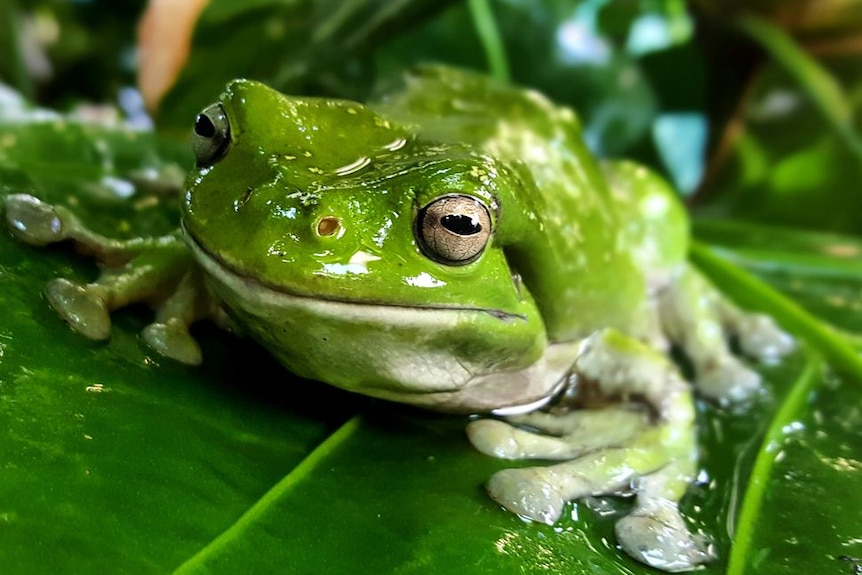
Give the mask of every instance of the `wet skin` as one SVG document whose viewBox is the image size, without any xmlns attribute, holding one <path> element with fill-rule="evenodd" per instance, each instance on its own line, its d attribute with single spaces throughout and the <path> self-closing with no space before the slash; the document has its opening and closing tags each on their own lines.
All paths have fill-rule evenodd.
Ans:
<svg viewBox="0 0 862 575">
<path fill-rule="evenodd" d="M 107 265 L 107 272 L 88 286 L 55 279 L 45 291 L 51 303 L 76 330 L 97 340 L 110 336 L 110 311 L 138 299 L 154 302 L 158 312 L 143 337 L 158 352 L 186 363 L 200 362 L 200 350 L 187 331 L 192 322 L 208 316 L 257 340 L 295 373 L 363 394 L 449 412 L 495 414 L 471 423 L 467 432 L 477 449 L 500 458 L 560 459 L 557 465 L 501 471 L 487 484 L 490 496 L 512 511 L 536 520 L 554 524 L 568 500 L 635 489 L 639 499 L 634 512 L 616 525 L 620 546 L 634 558 L 667 571 L 685 570 L 710 559 L 709 546 L 689 533 L 676 506 L 696 472 L 692 390 L 667 355 L 672 342 L 685 352 L 695 369 L 694 389 L 720 403 L 740 402 L 759 389 L 759 376 L 728 351 L 727 338 L 738 337 L 743 353 L 760 360 L 781 357 L 793 343 L 768 317 L 740 312 L 687 263 L 688 220 L 673 191 L 654 173 L 629 161 L 599 162 L 586 150 L 576 115 L 536 93 L 504 85 L 477 74 L 431 66 L 409 74 L 401 88 L 369 104 L 282 95 L 257 82 L 237 80 L 194 121 L 196 164 L 182 196 L 182 231 L 168 236 L 120 242 L 91 233 L 69 211 L 20 194 L 6 201 L 6 220 L 16 236 L 36 246 L 69 239 Z"/>
</svg>

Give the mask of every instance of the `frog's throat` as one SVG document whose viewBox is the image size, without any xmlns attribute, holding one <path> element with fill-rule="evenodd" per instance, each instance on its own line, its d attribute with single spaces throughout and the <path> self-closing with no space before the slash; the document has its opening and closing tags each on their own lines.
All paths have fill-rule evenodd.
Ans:
<svg viewBox="0 0 862 575">
<path fill-rule="evenodd" d="M 244 274 L 207 249 L 183 225 L 183 234 L 196 259 L 206 272 L 223 282 L 229 277 L 244 284 L 247 288 L 274 298 L 294 298 L 354 305 L 390 308 L 403 308 L 433 311 L 454 311 L 483 313 L 505 322 L 514 321 L 529 321 L 525 315 L 494 308 L 485 308 L 473 306 L 466 306 L 431 304 L 413 304 L 391 303 L 377 301 L 317 296 L 303 294 L 278 285 L 265 282 L 257 278 Z"/>
<path fill-rule="evenodd" d="M 491 339 L 471 345 L 452 344 L 453 336 L 463 337 L 465 327 L 500 321 L 527 321 L 519 316 L 474 308 L 438 308 L 329 300 L 293 294 L 263 285 L 228 268 L 189 238 L 189 246 L 208 277 L 208 283 L 240 326 L 264 346 L 295 374 L 362 394 L 447 412 L 475 413 L 507 408 L 517 411 L 537 405 L 553 394 L 570 369 L 578 354 L 578 346 L 568 343 L 546 344 L 544 332 L 530 333 L 516 348 L 500 347 Z"/>
</svg>

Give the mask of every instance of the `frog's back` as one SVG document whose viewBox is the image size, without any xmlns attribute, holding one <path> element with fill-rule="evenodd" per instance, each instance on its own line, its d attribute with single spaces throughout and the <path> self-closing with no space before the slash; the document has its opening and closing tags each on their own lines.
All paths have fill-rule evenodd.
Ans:
<svg viewBox="0 0 862 575">
<path fill-rule="evenodd" d="M 495 239 L 538 303 L 552 341 L 572 340 L 605 326 L 625 327 L 646 296 L 644 272 L 637 265 L 602 170 L 584 145 L 578 120 L 570 109 L 555 106 L 537 92 L 511 87 L 482 75 L 438 66 L 424 67 L 407 77 L 404 88 L 373 106 L 386 116 L 413 129 L 418 139 L 465 147 L 476 155 L 492 157 L 497 165 L 495 186 L 500 206 Z"/>
</svg>

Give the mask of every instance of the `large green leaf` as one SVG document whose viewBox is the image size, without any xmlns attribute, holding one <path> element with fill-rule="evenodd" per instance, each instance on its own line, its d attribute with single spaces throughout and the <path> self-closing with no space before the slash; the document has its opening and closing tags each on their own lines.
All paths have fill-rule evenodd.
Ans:
<svg viewBox="0 0 862 575">
<path fill-rule="evenodd" d="M 95 276 L 95 266 L 65 248 L 37 249 L 21 245 L 0 228 L 0 484 L 0 570 L 4 573 L 431 573 L 653 573 L 615 549 L 612 526 L 631 502 L 605 497 L 576 504 L 554 528 L 526 522 L 498 508 L 483 492 L 482 482 L 505 464 L 473 451 L 463 434 L 464 418 L 436 415 L 362 398 L 292 376 L 253 344 L 204 325 L 196 329 L 207 359 L 201 368 L 184 368 L 151 353 L 136 336 L 151 315 L 142 307 L 118 312 L 111 342 L 94 344 L 71 332 L 39 296 L 42 285 L 57 275 L 85 281 Z M 860 240 L 722 220 L 699 220 L 695 258 L 722 288 L 747 305 L 768 309 L 800 336 L 800 350 L 781 364 L 761 366 L 767 390 L 753 405 L 736 411 L 698 402 L 701 475 L 682 504 L 693 525 L 713 539 L 718 557 L 702 573 L 851 573 L 862 554 L 858 517 L 862 487 L 862 407 L 858 352 L 862 324 Z M 435 2 L 214 1 L 199 26 L 192 63 L 165 108 L 181 126 L 233 76 L 257 74 L 285 88 L 354 95 L 368 91 L 372 59 L 382 75 L 397 72 L 412 61 L 431 58 L 482 68 L 487 63 L 481 35 L 472 28 L 482 12 L 457 6 L 428 22 L 418 17 L 441 6 Z M 555 58 L 554 34 L 573 19 L 574 3 L 500 0 L 490 6 L 512 76 L 581 108 L 605 150 L 628 150 L 657 160 L 659 153 L 642 147 L 658 110 L 704 113 L 705 98 L 734 105 L 740 83 L 726 81 L 736 46 L 719 45 L 724 57 L 705 70 L 698 48 L 683 35 L 646 56 L 622 49 L 638 21 L 679 22 L 680 2 L 583 2 L 614 56 L 602 65 L 573 65 Z M 0 195 L 25 192 L 74 208 L 91 226 L 110 236 L 163 233 L 176 224 L 175 200 L 150 177 L 191 163 L 183 143 L 129 130 L 70 121 L 43 111 L 24 111 L 4 97 L 0 117 Z M 746 135 L 735 143 L 728 163 L 713 167 L 713 213 L 856 232 L 858 165 L 806 87 L 778 66 L 763 70 L 744 102 Z M 829 58 L 826 70 L 840 81 L 850 107 L 859 107 L 855 61 Z M 95 57 L 117 64 L 111 47 L 92 51 L 78 61 L 69 49 L 69 71 Z M 93 75 L 102 87 L 118 81 L 107 65 Z M 794 107 L 773 109 L 775 94 L 792 94 Z M 394 32 L 407 20 L 418 27 L 391 40 Z M 702 162 L 698 150 L 688 151 L 688 164 Z M 110 38 L 128 38 L 127 27 L 118 27 Z"/>
<path fill-rule="evenodd" d="M 0 423 L 3 427 L 0 563 L 7 573 L 104 573 L 395 572 L 647 573 L 648 569 L 631 561 L 615 548 L 612 527 L 630 503 L 606 497 L 573 505 L 562 522 L 553 527 L 524 522 L 494 505 L 481 489 L 484 481 L 504 464 L 473 451 L 463 435 L 464 418 L 439 416 L 353 396 L 290 375 L 254 345 L 205 326 L 199 330 L 207 360 L 202 368 L 182 368 L 152 354 L 135 336 L 149 318 L 147 309 L 117 312 L 114 336 L 106 345 L 89 342 L 67 329 L 39 296 L 41 286 L 55 276 L 89 279 L 96 273 L 89 262 L 62 248 L 37 249 L 17 244 L 6 231 L 0 233 Z M 702 572 L 713 573 L 745 569 L 767 572 L 825 572 L 844 556 L 861 556 L 856 511 L 862 481 L 859 382 L 821 370 L 817 350 L 829 350 L 829 342 L 815 341 L 779 365 L 762 367 L 769 393 L 750 408 L 730 412 L 705 403 L 698 404 L 702 475 L 683 503 L 695 526 L 714 539 L 718 558 Z M 0 156 L 2 193 L 26 192 L 74 207 L 89 223 L 112 235 L 159 232 L 172 226 L 172 200 L 151 189 L 121 199 L 123 175 L 165 167 L 163 147 L 151 135 L 69 121 L 36 111 L 1 123 L 8 142 Z M 705 222 L 698 230 L 704 241 L 748 266 L 819 315 L 850 331 L 862 325 L 862 312 L 847 291 L 859 288 L 859 273 L 847 260 L 861 244 L 838 236 L 809 235 Z M 719 261 L 718 268 L 732 271 L 724 286 L 731 293 L 749 280 Z M 51 151 L 50 169 L 31 151 Z M 731 555 L 730 540 L 738 530 L 745 534 Z M 775 298 L 767 290 L 758 303 L 769 305 Z"/>
</svg>

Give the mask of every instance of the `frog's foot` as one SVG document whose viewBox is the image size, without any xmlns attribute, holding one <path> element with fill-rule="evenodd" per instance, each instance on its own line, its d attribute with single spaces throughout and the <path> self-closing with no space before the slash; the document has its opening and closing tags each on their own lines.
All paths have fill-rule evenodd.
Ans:
<svg viewBox="0 0 862 575">
<path fill-rule="evenodd" d="M 502 470 L 493 475 L 486 486 L 490 496 L 504 507 L 520 516 L 551 525 L 559 519 L 567 502 L 589 496 L 616 495 L 629 491 L 636 478 L 653 472 L 672 461 L 675 456 L 654 441 L 665 431 L 655 428 L 645 434 L 649 439 L 639 438 L 624 446 L 598 449 L 570 461 L 549 466 Z"/>
<path fill-rule="evenodd" d="M 178 320 L 170 320 L 165 322 L 154 322 L 145 327 L 141 334 L 145 342 L 154 350 L 164 356 L 188 365 L 199 365 L 202 361 L 202 353 L 199 345 L 189 332 L 189 326 Z"/>
<path fill-rule="evenodd" d="M 44 289 L 44 295 L 53 309 L 77 332 L 92 340 L 104 340 L 109 338 L 111 333 L 111 323 L 110 312 L 102 295 L 104 290 L 98 284 L 80 285 L 63 278 L 58 278 L 50 282 Z"/>
<path fill-rule="evenodd" d="M 699 369 L 696 382 L 698 390 L 701 395 L 722 405 L 734 405 L 743 403 L 756 395 L 762 388 L 762 379 L 760 375 L 745 365 L 732 355 L 726 355 L 718 358 L 714 365 L 702 365 Z"/>
<path fill-rule="evenodd" d="M 572 411 L 561 415 L 539 412 L 509 417 L 504 421 L 489 419 L 482 419 L 471 422 L 466 430 L 471 443 L 481 452 L 498 458 L 514 460 L 521 459 L 539 459 L 562 460 L 572 459 L 593 450 L 620 444 L 632 438 L 650 423 L 646 411 L 622 407 L 609 407 L 601 409 Z M 536 429 L 538 433 L 527 430 Z"/>
<path fill-rule="evenodd" d="M 780 328 L 772 318 L 764 314 L 744 312 L 723 298 L 718 302 L 717 309 L 724 329 L 730 334 L 737 338 L 741 351 L 746 355 L 765 363 L 777 360 L 787 355 L 795 349 L 795 340 Z"/>
<path fill-rule="evenodd" d="M 67 231 L 63 225 L 63 221 L 54 206 L 47 204 L 28 194 L 15 194 L 7 196 L 4 202 L 7 227 L 18 240 L 34 246 L 42 246 L 52 243 L 61 241 L 67 238 Z"/>
<path fill-rule="evenodd" d="M 519 428 L 498 420 L 474 421 L 468 429 L 469 438 L 482 451 L 498 457 L 560 459 L 565 461 L 549 466 L 501 470 L 490 479 L 486 488 L 493 499 L 517 515 L 551 525 L 560 518 L 567 502 L 589 496 L 616 495 L 636 490 L 638 502 L 634 516 L 620 521 L 617 531 L 621 546 L 636 559 L 669 571 L 678 571 L 708 560 L 709 556 L 695 537 L 690 534 L 676 507 L 694 475 L 695 446 L 693 401 L 690 390 L 668 358 L 641 342 L 611 330 L 603 330 L 584 341 L 574 369 L 579 378 L 590 381 L 606 396 L 642 398 L 651 409 L 651 418 L 646 410 L 634 410 L 624 405 L 563 413 L 558 405 L 550 412 L 541 412 L 510 418 Z"/>
<path fill-rule="evenodd" d="M 111 312 L 135 302 L 147 302 L 156 309 L 156 319 L 143 333 L 144 340 L 159 353 L 184 363 L 197 364 L 201 362 L 201 351 L 187 329 L 197 319 L 216 316 L 218 311 L 212 296 L 203 284 L 200 273 L 181 237 L 175 234 L 152 238 L 117 241 L 92 232 L 66 208 L 45 203 L 29 194 L 9 195 L 4 202 L 6 223 L 14 235 L 23 242 L 37 247 L 68 240 L 79 252 L 93 256 L 103 269 L 95 282 L 82 285 L 66 279 L 55 279 L 47 285 L 44 293 L 49 303 L 74 330 L 91 339 L 104 340 L 111 336 Z"/>
<path fill-rule="evenodd" d="M 201 294 L 207 294 L 199 268 L 193 267 L 183 278 L 170 297 L 158 306 L 155 321 L 147 326 L 142 333 L 143 339 L 149 346 L 162 355 L 189 365 L 199 365 L 202 361 L 202 353 L 199 345 L 189 332 L 190 326 L 199 319 L 205 317 L 218 317 L 219 310 L 212 297 L 201 297 Z"/>
<path fill-rule="evenodd" d="M 759 360 L 778 359 L 793 350 L 793 339 L 779 328 L 770 318 L 762 315 L 745 313 L 735 307 L 720 294 L 694 268 L 686 267 L 659 295 L 659 309 L 662 325 L 671 340 L 680 345 L 692 363 L 695 371 L 695 385 L 702 394 L 722 404 L 738 403 L 755 395 L 761 387 L 760 376 L 734 356 L 728 344 L 730 338 L 737 337 L 745 354 Z"/>
<path fill-rule="evenodd" d="M 604 449 L 571 461 L 545 467 L 535 467 L 501 470 L 493 475 L 486 486 L 489 495 L 502 506 L 522 517 L 552 525 L 558 521 L 567 502 L 592 495 L 618 494 L 627 490 L 636 471 L 624 461 L 630 455 L 627 449 Z"/>
<path fill-rule="evenodd" d="M 639 479 L 637 487 L 637 504 L 635 510 L 616 524 L 615 531 L 620 545 L 629 555 L 650 566 L 670 572 L 687 571 L 714 558 L 712 550 L 701 537 L 692 534 L 688 529 L 679 511 L 677 501 L 684 493 L 693 471 L 692 461 L 679 460 Z"/>
<path fill-rule="evenodd" d="M 687 571 L 714 558 L 707 545 L 689 531 L 680 513 L 676 502 L 668 500 L 655 501 L 648 507 L 640 507 L 616 523 L 615 530 L 618 542 L 625 552 L 640 561 L 655 568 L 671 572 Z"/>
</svg>

